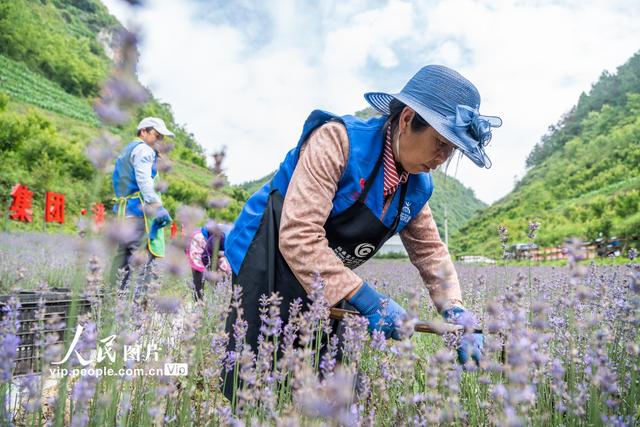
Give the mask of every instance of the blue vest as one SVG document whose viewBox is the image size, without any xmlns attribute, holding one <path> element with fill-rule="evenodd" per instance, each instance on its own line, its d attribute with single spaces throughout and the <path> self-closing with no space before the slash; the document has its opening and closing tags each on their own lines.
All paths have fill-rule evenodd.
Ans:
<svg viewBox="0 0 640 427">
<path fill-rule="evenodd" d="M 238 274 L 246 253 L 257 231 L 271 191 L 276 189 L 285 197 L 292 174 L 298 161 L 300 147 L 307 139 L 313 130 L 330 121 L 340 121 L 346 128 L 349 140 L 349 152 L 348 161 L 333 199 L 333 207 L 329 216 L 332 217 L 343 212 L 357 200 L 364 182 L 371 173 L 382 152 L 385 140 L 384 125 L 388 117 L 376 117 L 365 121 L 353 116 L 339 116 L 320 110 L 314 110 L 307 119 L 300 138 L 296 147 L 289 151 L 273 178 L 254 194 L 247 201 L 225 243 L 225 254 L 235 274 Z M 433 182 L 430 173 L 409 174 L 407 192 L 397 231 L 401 231 L 421 210 L 432 194 Z M 380 219 L 385 202 L 383 194 L 384 168 L 381 166 L 364 203 Z M 392 201 L 382 222 L 386 226 L 391 228 L 397 210 L 401 191 L 396 191 Z"/>
<path fill-rule="evenodd" d="M 116 161 L 112 177 L 114 191 L 117 198 L 125 197 L 140 191 L 135 175 L 135 171 L 131 159 L 131 153 L 138 145 L 144 143 L 141 139 L 136 139 L 130 143 L 119 156 Z M 126 215 L 132 215 L 138 217 L 144 217 L 141 207 L 141 202 L 139 198 L 127 199 L 126 211 Z M 152 166 L 152 179 L 157 175 L 157 155 Z M 118 203 L 116 203 L 113 208 L 114 213 L 117 213 L 118 207 Z"/>
</svg>

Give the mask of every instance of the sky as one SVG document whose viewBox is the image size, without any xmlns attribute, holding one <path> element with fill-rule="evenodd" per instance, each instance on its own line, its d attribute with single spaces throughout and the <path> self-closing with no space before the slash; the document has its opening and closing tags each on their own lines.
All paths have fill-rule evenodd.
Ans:
<svg viewBox="0 0 640 427">
<path fill-rule="evenodd" d="M 112 14 L 128 27 L 141 31 L 139 78 L 159 100 L 171 104 L 177 122 L 184 125 L 208 152 L 226 147 L 225 172 L 233 185 L 260 178 L 276 169 L 286 154 L 296 144 L 307 116 L 316 108 L 342 115 L 351 114 L 368 106 L 362 95 L 370 91 L 397 93 L 422 66 L 439 63 L 455 69 L 475 84 L 482 96 L 480 114 L 501 116 L 504 125 L 493 131 L 493 138 L 487 150 L 494 167 L 482 170 L 465 158 L 452 164 L 447 171 L 473 190 L 478 198 L 489 204 L 505 196 L 525 173 L 526 157 L 548 128 L 562 117 L 606 70 L 612 73 L 640 48 L 640 0 L 545 0 L 535 1 L 405 0 L 342 0 L 338 1 L 270 0 L 147 0 L 143 8 L 130 8 L 123 0 L 103 0 Z"/>
</svg>

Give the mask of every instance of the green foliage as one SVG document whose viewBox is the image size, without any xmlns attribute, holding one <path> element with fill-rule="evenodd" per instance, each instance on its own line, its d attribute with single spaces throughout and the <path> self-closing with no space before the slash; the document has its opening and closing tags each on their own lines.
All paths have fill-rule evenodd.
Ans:
<svg viewBox="0 0 640 427">
<path fill-rule="evenodd" d="M 225 208 L 217 210 L 210 211 L 210 216 L 223 222 L 231 223 L 236 219 L 242 210 L 244 204 L 248 199 L 250 195 L 241 188 L 231 186 L 224 189 L 224 194 L 229 203 Z"/>
<path fill-rule="evenodd" d="M 9 97 L 8 95 L 2 92 L 0 92 L 0 112 L 2 112 L 5 110 L 10 98 Z"/>
<path fill-rule="evenodd" d="M 86 145 L 104 131 L 90 105 L 92 101 L 76 95 L 95 95 L 110 66 L 97 35 L 106 40 L 121 26 L 98 0 L 0 1 L 0 154 L 3 160 L 0 170 L 0 211 L 6 214 L 10 190 L 17 182 L 28 186 L 34 193 L 34 224 L 20 224 L 10 220 L 10 228 L 32 230 L 42 228 L 44 195 L 46 191 L 60 192 L 66 195 L 67 224 L 61 227 L 52 224 L 51 229 L 72 230 L 82 208 L 89 208 L 92 202 L 103 202 L 108 209 L 113 205 L 113 191 L 109 174 L 98 176 L 97 195 L 94 190 L 95 170 L 84 154 Z M 174 169 L 162 177 L 170 185 L 163 197 L 163 202 L 173 213 L 182 204 L 206 206 L 209 198 L 214 197 L 212 189 L 213 173 L 206 168 L 205 152 L 185 126 L 176 123 L 170 105 L 153 99 L 134 110 L 128 123 L 108 129 L 126 144 L 134 138 L 138 121 L 147 116 L 161 117 L 177 136 L 170 141 L 175 146 L 168 156 L 174 163 Z M 224 189 L 217 197 L 229 199 L 229 205 L 221 210 L 208 209 L 208 216 L 229 221 L 235 219 L 247 197 L 233 189 Z"/>
<path fill-rule="evenodd" d="M 38 230 L 43 228 L 45 191 L 52 191 L 66 194 L 66 224 L 62 226 L 55 224 L 47 224 L 49 230 L 75 231 L 75 222 L 83 208 L 89 209 L 92 202 L 102 202 L 108 210 L 113 206 L 113 193 L 110 174 L 98 176 L 99 186 L 97 194 L 93 194 L 93 182 L 96 172 L 84 153 L 84 147 L 102 131 L 80 121 L 11 101 L 4 112 L 0 112 L 0 156 L 3 160 L 0 164 L 0 212 L 5 216 L 10 202 L 9 192 L 16 183 L 27 185 L 34 194 L 34 224 L 21 224 L 11 220 L 8 224 L 11 229 Z M 164 176 L 169 185 L 168 191 L 163 196 L 163 203 L 174 213 L 180 205 L 185 204 L 206 206 L 207 201 L 213 194 L 211 183 L 214 177 L 212 172 L 196 164 L 180 160 L 178 150 L 173 150 L 170 155 L 174 162 L 174 169 Z M 229 222 L 235 219 L 242 206 L 246 193 L 237 196 L 236 192 L 241 190 L 225 189 L 225 197 L 231 201 L 226 208 L 221 210 L 208 209 L 207 216 Z M 133 139 L 133 135 L 124 135 L 123 145 Z"/>
<path fill-rule="evenodd" d="M 359 118 L 363 119 L 367 119 L 371 117 L 378 116 L 381 114 L 371 107 L 369 107 L 365 108 L 365 109 L 357 111 L 354 115 Z"/>
<path fill-rule="evenodd" d="M 169 187 L 163 198 L 166 205 L 166 203 L 168 198 L 173 198 L 174 200 L 189 204 L 195 204 L 203 206 L 207 204 L 208 193 L 207 189 L 192 183 L 188 179 L 188 177 L 174 177 L 176 176 L 169 178 L 168 177 Z"/>
<path fill-rule="evenodd" d="M 34 223 L 28 226 L 11 222 L 15 228 L 33 227 L 37 229 L 43 226 L 45 192 L 49 191 L 63 193 L 66 197 L 66 214 L 68 218 L 78 215 L 83 207 L 87 207 L 92 199 L 92 195 L 87 183 L 94 175 L 93 167 L 83 153 L 84 141 L 59 133 L 53 123 L 40 113 L 33 111 L 23 114 L 12 111 L 0 112 L 0 155 L 3 160 L 0 164 L 0 202 L 4 216 L 11 199 L 9 195 L 12 187 L 17 183 L 28 186 L 33 193 L 34 209 Z M 73 224 L 72 220 L 63 226 L 52 224 L 48 227 L 55 229 L 61 228 L 70 229 Z"/>
<path fill-rule="evenodd" d="M 474 214 L 486 207 L 486 204 L 476 198 L 473 191 L 465 186 L 453 177 L 445 175 L 442 171 L 437 170 L 432 172 L 434 183 L 434 192 L 429 202 L 435 221 L 438 226 L 440 235 L 444 240 L 444 228 L 445 206 L 447 212 L 449 233 L 452 234 L 462 227 Z"/>
<path fill-rule="evenodd" d="M 2 0 L 0 4 L 0 53 L 25 64 L 32 70 L 40 73 L 57 83 L 69 93 L 82 96 L 93 96 L 98 93 L 101 81 L 105 78 L 109 68 L 109 61 L 96 39 L 86 28 L 78 28 L 85 24 L 74 18 L 74 13 L 70 13 L 70 9 L 79 10 L 68 3 L 61 9 L 50 3 L 22 0 Z M 96 8 L 94 14 L 98 11 L 109 16 L 103 5 L 88 1 L 84 3 L 95 3 Z M 113 25 L 115 21 L 103 18 L 104 23 Z M 75 26 L 76 32 L 68 31 Z"/>
<path fill-rule="evenodd" d="M 238 187 L 245 191 L 250 195 L 254 194 L 257 191 L 264 186 L 264 184 L 272 179 L 275 174 L 275 171 L 259 179 L 251 181 L 245 182 Z"/>
<path fill-rule="evenodd" d="M 404 253 L 400 252 L 386 252 L 388 253 L 381 254 L 380 252 L 373 256 L 377 259 L 396 259 L 407 260 L 408 256 Z"/>
<path fill-rule="evenodd" d="M 561 244 L 567 237 L 576 236 L 589 241 L 600 236 L 638 239 L 640 235 L 640 167 L 640 86 L 637 91 L 620 94 L 613 98 L 597 91 L 599 99 L 608 99 L 612 104 L 602 105 L 599 110 L 585 113 L 576 128 L 580 131 L 528 172 L 513 192 L 484 211 L 481 216 L 475 216 L 452 240 L 452 251 L 458 255 L 473 254 L 496 256 L 502 253 L 496 231 L 499 225 L 507 225 L 511 243 L 529 241 L 526 235 L 529 220 L 542 222 L 536 241 L 540 246 L 553 246 Z M 635 64 L 638 54 L 626 64 Z M 612 81 L 628 81 L 624 78 L 617 78 Z"/>
<path fill-rule="evenodd" d="M 549 127 L 549 131 L 533 149 L 527 159 L 527 167 L 539 166 L 546 159 L 559 150 L 574 138 L 582 133 L 584 127 L 589 127 L 589 122 L 584 120 L 592 113 L 598 112 L 605 107 L 610 108 L 626 104 L 625 96 L 629 93 L 640 93 L 640 51 L 633 56 L 624 65 L 620 66 L 615 74 L 611 74 L 605 71 L 601 75 L 598 81 L 593 85 L 589 94 L 582 93 L 576 106 L 563 116 L 558 123 Z M 601 124 L 604 128 L 599 130 L 603 132 L 608 125 L 606 121 Z"/>
<path fill-rule="evenodd" d="M 100 125 L 97 118 L 87 101 L 69 94 L 56 84 L 31 71 L 24 65 L 0 54 L 0 90 L 4 91 L 14 99 L 27 102 L 45 109 L 78 119 L 96 126 Z"/>
</svg>

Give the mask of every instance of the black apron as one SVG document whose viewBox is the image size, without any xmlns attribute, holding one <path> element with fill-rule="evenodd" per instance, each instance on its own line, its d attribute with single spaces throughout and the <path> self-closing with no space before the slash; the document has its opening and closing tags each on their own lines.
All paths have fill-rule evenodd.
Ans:
<svg viewBox="0 0 640 427">
<path fill-rule="evenodd" d="M 242 298 L 243 318 L 248 325 L 245 341 L 256 354 L 261 323 L 259 309 L 259 300 L 262 295 L 268 295 L 277 291 L 282 298 L 280 309 L 281 325 L 286 325 L 289 319 L 289 305 L 297 298 L 302 299 L 303 312 L 311 302 L 305 290 L 295 277 L 279 250 L 278 236 L 284 196 L 275 188 L 270 194 L 267 205 L 258 229 L 248 249 L 238 275 L 233 274 L 232 283 L 242 286 Z M 357 201 L 343 212 L 333 217 L 328 218 L 324 226 L 329 245 L 347 268 L 354 269 L 372 257 L 397 230 L 407 190 L 407 182 L 401 185 L 398 211 L 391 227 L 386 227 L 366 205 L 365 201 L 370 188 L 382 164 L 383 158 L 382 154 L 365 183 Z M 237 317 L 237 312 L 233 308 L 226 321 L 226 332 L 230 335 L 226 352 L 235 351 L 235 341 L 233 335 L 233 325 Z M 231 401 L 233 391 L 233 371 L 228 371 L 223 394 Z M 340 336 L 340 321 L 332 321 L 332 331 Z"/>
</svg>

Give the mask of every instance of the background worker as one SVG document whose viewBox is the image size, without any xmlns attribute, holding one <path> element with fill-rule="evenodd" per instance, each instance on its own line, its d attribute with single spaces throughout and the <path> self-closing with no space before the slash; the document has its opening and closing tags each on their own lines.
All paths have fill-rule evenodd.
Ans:
<svg viewBox="0 0 640 427">
<path fill-rule="evenodd" d="M 112 275 L 114 282 L 118 269 L 124 269 L 122 280 L 118 285 L 121 290 L 127 289 L 131 267 L 131 260 L 134 252 L 144 245 L 148 255 L 143 274 L 145 284 L 154 258 L 164 256 L 164 235 L 162 228 L 171 223 L 171 216 L 163 206 L 160 194 L 155 190 L 154 181 L 158 176 L 157 169 L 158 149 L 165 136 L 171 137 L 175 136 L 166 126 L 163 120 L 155 117 L 148 117 L 141 120 L 137 127 L 137 137 L 127 145 L 116 160 L 112 177 L 114 189 L 117 199 L 114 209 L 118 219 L 126 224 L 123 228 L 127 233 L 119 244 L 114 262 Z"/>
<path fill-rule="evenodd" d="M 217 259 L 217 273 L 225 275 L 231 274 L 231 269 L 225 257 L 224 251 L 225 239 L 225 234 L 231 230 L 231 226 L 211 222 L 194 231 L 185 249 L 186 254 L 192 271 L 194 301 L 202 301 L 204 293 L 205 272 L 209 269 L 214 259 Z"/>
</svg>

